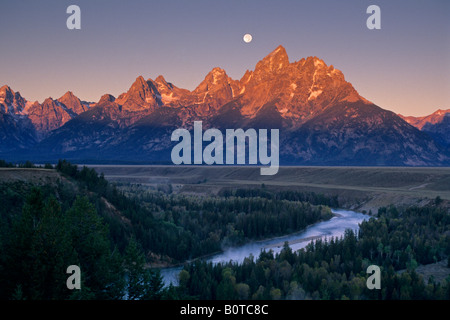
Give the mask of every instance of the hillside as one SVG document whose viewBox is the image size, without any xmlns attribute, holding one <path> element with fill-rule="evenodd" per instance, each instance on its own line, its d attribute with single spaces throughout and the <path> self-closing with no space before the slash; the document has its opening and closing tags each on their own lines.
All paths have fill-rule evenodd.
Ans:
<svg viewBox="0 0 450 320">
<path fill-rule="evenodd" d="M 0 268 L 3 272 L 0 276 L 0 298 L 10 298 L 14 295 L 31 299 L 69 298 L 60 281 L 61 275 L 54 270 L 62 265 L 80 264 L 87 271 L 87 286 L 93 290 L 92 296 L 84 296 L 80 298 L 115 299 L 123 296 L 124 285 L 120 276 L 128 272 L 127 259 L 139 259 L 141 270 L 135 272 L 150 272 L 149 277 L 159 277 L 156 271 L 144 271 L 144 266 L 157 267 L 172 265 L 221 251 L 224 246 L 233 246 L 257 239 L 283 235 L 301 230 L 318 221 L 331 218 L 332 214 L 327 205 L 331 200 L 307 194 L 297 193 L 297 200 L 277 199 L 266 199 L 251 195 L 241 198 L 175 196 L 162 191 L 130 194 L 126 195 L 94 170 L 86 167 L 80 168 L 65 161 L 59 161 L 54 169 L 32 168 L 32 164 L 28 163 L 29 168 L 6 167 L 0 169 L 0 195 L 2 202 L 0 209 Z M 37 291 L 29 284 L 35 280 L 43 290 Z M 48 276 L 52 280 L 38 279 L 40 272 Z M 106 272 L 109 276 L 101 277 L 101 272 Z M 1 165 L 12 165 L 0 160 Z M 16 268 L 19 261 L 24 262 Z M 144 290 L 142 296 L 148 295 Z"/>
</svg>

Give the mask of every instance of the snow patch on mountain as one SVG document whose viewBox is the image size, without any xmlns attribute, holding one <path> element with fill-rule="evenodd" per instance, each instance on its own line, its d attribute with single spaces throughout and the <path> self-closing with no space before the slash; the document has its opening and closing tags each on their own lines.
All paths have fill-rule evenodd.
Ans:
<svg viewBox="0 0 450 320">
<path fill-rule="evenodd" d="M 323 93 L 323 90 L 314 90 L 316 91 L 312 91 L 309 96 L 308 100 L 316 99 L 317 97 Z"/>
</svg>

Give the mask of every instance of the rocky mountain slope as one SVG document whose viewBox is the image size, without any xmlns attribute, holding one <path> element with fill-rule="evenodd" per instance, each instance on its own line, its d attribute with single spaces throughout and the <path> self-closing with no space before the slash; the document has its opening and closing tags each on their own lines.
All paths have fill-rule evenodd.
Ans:
<svg viewBox="0 0 450 320">
<path fill-rule="evenodd" d="M 437 143 L 445 147 L 450 148 L 450 109 L 444 110 L 439 109 L 431 114 L 427 116 L 419 117 L 413 117 L 411 116 L 407 117 L 400 115 L 399 116 L 412 125 L 431 136 Z"/>
<path fill-rule="evenodd" d="M 433 113 L 429 115 L 420 117 L 408 116 L 404 116 L 400 114 L 399 115 L 400 117 L 410 124 L 416 127 L 421 130 L 422 130 L 425 125 L 428 124 L 434 125 L 443 121 L 446 115 L 450 113 L 450 109 L 444 110 L 439 109 Z"/>
<path fill-rule="evenodd" d="M 191 130 L 195 120 L 203 120 L 203 130 L 213 127 L 220 129 L 255 128 L 280 129 L 280 164 L 343 165 L 444 165 L 449 163 L 449 150 L 429 134 L 420 130 L 392 112 L 383 109 L 362 97 L 345 78 L 342 72 L 317 57 L 304 58 L 298 61 L 290 62 L 285 49 L 280 46 L 257 63 L 253 71 L 247 71 L 240 80 L 231 79 L 222 68 L 214 68 L 193 91 L 179 88 L 159 76 L 155 80 L 138 77 L 128 91 L 118 96 L 104 95 L 98 103 L 83 103 L 70 92 L 56 100 L 48 98 L 42 104 L 28 102 L 6 86 L 0 90 L 0 112 L 6 120 L 2 120 L 0 130 L 2 140 L 22 140 L 15 152 L 16 157 L 45 160 L 61 158 L 92 161 L 170 162 L 170 151 L 175 144 L 169 139 L 173 130 L 183 127 Z M 21 120 L 23 124 L 14 126 L 8 117 Z M 5 153 L 12 148 L 3 142 L 0 150 Z"/>
<path fill-rule="evenodd" d="M 444 116 L 440 122 L 433 123 L 435 124 L 429 123 L 425 124 L 421 131 L 423 131 L 427 133 L 431 136 L 439 143 L 444 146 L 445 146 L 450 149 L 450 112 L 445 114 L 445 118 Z"/>
</svg>

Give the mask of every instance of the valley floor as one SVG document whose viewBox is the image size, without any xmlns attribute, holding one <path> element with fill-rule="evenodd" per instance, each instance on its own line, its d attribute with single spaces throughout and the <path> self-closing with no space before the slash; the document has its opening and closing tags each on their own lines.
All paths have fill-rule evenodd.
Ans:
<svg viewBox="0 0 450 320">
<path fill-rule="evenodd" d="M 261 176 L 259 168 L 255 167 L 221 166 L 223 167 L 199 166 L 104 165 L 88 165 L 98 172 L 102 172 L 108 180 L 116 182 L 140 184 L 151 188 L 170 184 L 174 191 L 178 193 L 215 194 L 225 188 L 240 188 L 260 186 L 264 184 L 268 189 L 310 191 L 327 195 L 337 195 L 342 206 L 350 209 L 369 212 L 376 212 L 379 207 L 393 204 L 397 206 L 425 205 L 439 197 L 443 206 L 448 206 L 450 202 L 450 167 L 417 168 L 413 167 L 280 167 L 279 172 L 273 176 Z"/>
</svg>

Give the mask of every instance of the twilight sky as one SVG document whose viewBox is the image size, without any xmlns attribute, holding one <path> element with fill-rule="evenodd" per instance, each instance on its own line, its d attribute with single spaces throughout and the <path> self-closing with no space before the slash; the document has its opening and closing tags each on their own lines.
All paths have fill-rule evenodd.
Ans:
<svg viewBox="0 0 450 320">
<path fill-rule="evenodd" d="M 29 100 L 42 102 L 46 97 L 60 98 L 69 89 L 82 100 L 97 101 L 105 92 L 117 96 L 128 89 L 138 76 L 154 79 L 161 74 L 176 86 L 193 90 L 213 67 L 221 67 L 234 79 L 240 79 L 247 69 L 253 70 L 257 62 L 281 44 L 286 48 L 291 62 L 310 56 L 317 56 L 341 71 L 361 95 L 383 108 L 407 115 L 426 115 L 438 109 L 450 109 L 450 0 L 326 0 L 157 0 L 109 0 L 69 1 L 1 0 L 0 21 L 0 86 L 6 84 Z M 367 6 L 375 4 L 381 7 L 381 30 L 369 30 L 366 26 Z M 68 30 L 66 9 L 71 3 L 81 7 L 81 30 Z M 252 34 L 254 40 L 248 45 L 241 39 L 246 32 Z"/>
</svg>

